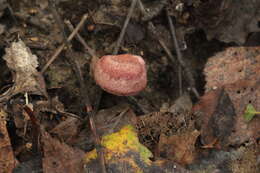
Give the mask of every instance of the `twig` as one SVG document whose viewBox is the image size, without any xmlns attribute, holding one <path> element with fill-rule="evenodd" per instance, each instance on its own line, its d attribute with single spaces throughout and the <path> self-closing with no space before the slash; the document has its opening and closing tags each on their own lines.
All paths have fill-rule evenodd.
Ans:
<svg viewBox="0 0 260 173">
<path fill-rule="evenodd" d="M 42 73 L 44 73 L 49 66 L 57 57 L 63 49 L 67 43 L 71 41 L 76 34 L 84 23 L 88 16 L 86 13 L 85 16 L 84 14 L 81 20 L 74 30 L 73 31 L 69 36 L 66 41 L 68 42 L 62 44 L 56 51 L 54 54 L 45 65 L 42 69 L 41 72 Z"/>
<path fill-rule="evenodd" d="M 179 63 L 184 70 L 185 73 L 187 77 L 188 82 L 193 92 L 198 99 L 200 97 L 197 90 L 196 91 L 195 85 L 195 81 L 191 72 L 191 71 L 183 59 L 183 57 L 179 47 L 178 41 L 177 41 L 175 28 L 174 26 L 168 10 L 166 10 L 167 17 L 169 24 L 171 33 L 175 48 L 177 56 L 177 59 Z"/>
<path fill-rule="evenodd" d="M 178 43 L 175 32 L 175 29 L 171 19 L 168 10 L 167 13 L 167 17 L 170 27 L 171 33 L 176 51 L 177 57 L 177 59 L 182 68 L 183 68 L 186 75 L 188 79 L 187 79 L 192 91 L 198 99 L 200 97 L 198 92 L 195 87 L 195 81 L 191 72 L 189 68 L 186 64 L 182 57 L 182 56 Z M 163 40 L 158 37 L 157 36 L 158 41 L 165 51 L 170 58 L 172 62 L 175 62 L 175 58 L 165 44 Z M 141 1 L 142 0 L 138 0 L 139 9 L 143 15 L 146 15 L 146 11 Z M 154 35 L 156 35 L 156 29 L 152 22 L 150 21 L 148 26 Z M 179 68 L 179 77 L 180 93 L 182 93 L 182 85 L 180 81 L 181 81 L 181 72 Z"/>
<path fill-rule="evenodd" d="M 79 33 L 76 33 L 76 37 L 80 43 L 84 46 L 85 50 L 89 51 L 88 52 L 92 57 L 93 58 L 97 58 L 97 56 L 94 49 L 90 48 L 84 40 Z M 75 29 L 74 28 L 70 21 L 69 20 L 65 20 L 65 23 L 68 27 L 71 32 Z"/>
<path fill-rule="evenodd" d="M 148 27 L 150 31 L 150 33 L 151 31 L 153 35 L 157 37 L 156 38 L 161 46 L 164 50 L 172 62 L 172 64 L 175 64 L 176 63 L 176 59 L 175 57 L 168 48 L 165 43 L 164 40 L 161 39 L 157 34 L 156 29 L 152 22 L 151 21 L 148 23 Z M 181 74 L 182 70 L 180 65 L 179 65 L 178 69 L 178 73 L 179 89 L 179 94 L 182 95 L 182 76 Z"/>
<path fill-rule="evenodd" d="M 132 2 L 128 13 L 122 29 L 120 33 L 120 35 L 116 43 L 113 53 L 113 55 L 116 55 L 118 53 L 120 45 L 122 41 L 126 31 L 127 26 L 132 15 L 135 7 L 136 5 L 137 0 L 132 0 Z"/>
<path fill-rule="evenodd" d="M 89 107 L 91 107 L 90 99 L 89 98 L 88 91 L 85 84 L 83 77 L 82 72 L 78 63 L 75 59 L 74 61 L 75 71 L 80 84 L 80 93 L 85 107 L 86 104 Z"/>
<path fill-rule="evenodd" d="M 33 128 L 32 133 L 33 139 L 32 141 L 33 147 L 32 147 L 34 152 L 38 152 L 40 147 L 39 146 L 39 140 L 41 133 L 41 126 L 38 120 L 34 114 L 34 113 L 30 107 L 26 105 L 23 108 L 24 110 L 30 118 L 32 125 L 32 130 Z"/>
<path fill-rule="evenodd" d="M 89 95 L 87 94 L 87 90 L 88 91 L 84 82 L 84 81 L 80 67 L 76 60 L 75 63 L 75 68 L 78 79 L 80 83 L 80 91 L 82 99 L 84 103 L 84 110 L 87 114 L 88 115 L 87 117 L 89 121 L 91 130 L 94 136 L 95 143 L 98 156 L 101 167 L 101 171 L 102 173 L 106 173 L 106 170 L 104 153 L 103 149 L 101 145 L 101 141 L 99 136 L 97 133 L 97 131 L 96 126 L 94 121 L 94 117 L 98 109 L 99 102 L 101 97 L 102 93 L 98 93 L 99 97 L 97 100 L 98 100 L 98 102 L 94 110 L 90 102 Z"/>
<path fill-rule="evenodd" d="M 104 157 L 104 153 L 101 145 L 101 141 L 97 133 L 96 128 L 93 117 L 93 115 L 94 114 L 90 113 L 89 118 L 90 125 L 92 132 L 96 132 L 94 133 L 93 133 L 95 140 L 95 144 L 96 142 L 97 148 L 96 146 L 97 153 L 99 157 L 101 165 L 101 171 L 102 173 L 106 173 L 105 161 Z"/>
<path fill-rule="evenodd" d="M 178 72 L 179 86 L 179 96 L 181 96 L 183 92 L 182 86 L 183 88 L 182 81 L 182 68 L 180 65 L 178 68 Z"/>
<path fill-rule="evenodd" d="M 138 4 L 140 11 L 143 16 L 147 15 L 145 14 L 147 13 L 145 8 L 144 7 L 142 2 L 140 1 L 142 0 L 138 0 Z"/>
<path fill-rule="evenodd" d="M 175 62 L 176 64 L 176 60 L 174 56 L 168 48 L 163 40 L 158 36 L 157 35 L 156 29 L 153 23 L 151 22 L 148 23 L 148 28 L 151 33 L 155 36 L 159 43 L 162 47 L 174 65 Z"/>
<path fill-rule="evenodd" d="M 89 116 L 88 116 L 92 133 L 93 133 L 95 141 L 95 143 L 97 146 L 101 146 L 101 142 L 99 137 L 97 133 L 97 131 L 94 120 L 94 114 L 97 112 L 93 111 L 90 101 L 89 96 L 87 93 L 87 88 L 86 88 L 82 73 L 82 72 L 78 63 L 76 60 L 68 58 L 69 61 L 73 64 L 75 72 L 79 81 L 80 85 L 80 91 L 81 95 L 84 105 L 86 112 Z M 72 33 L 71 34 L 67 39 L 67 42 L 62 44 L 64 45 L 63 47 L 68 44 L 68 42 L 73 38 L 72 36 L 70 40 L 70 36 L 71 36 L 73 32 L 75 36 L 76 35 L 78 39 L 83 45 L 86 50 L 91 54 L 92 58 L 96 59 L 98 57 L 94 54 L 96 53 L 87 45 L 82 37 L 76 32 L 74 31 L 78 31 L 81 26 L 84 22 L 87 17 L 86 16 L 84 20 L 82 19 L 75 29 L 74 29 L 72 25 L 68 20 L 66 23 Z M 104 157 L 104 153 L 101 147 L 96 147 L 96 148 L 98 155 L 99 161 L 100 159 L 101 169 L 102 173 L 106 173 L 105 161 Z M 65 31 L 63 35 L 65 39 L 66 38 Z M 70 49 L 68 50 L 71 54 L 72 53 Z M 60 27 L 62 28 L 60 29 L 64 31 L 64 28 Z M 58 14 L 55 15 L 58 16 Z M 60 25 L 63 26 L 63 25 L 64 24 Z"/>
<path fill-rule="evenodd" d="M 134 108 L 139 112 L 141 113 L 139 114 L 145 114 L 149 113 L 149 111 L 141 106 L 138 102 L 134 96 L 129 96 L 128 95 L 127 100 L 131 105 L 133 105 Z"/>
</svg>

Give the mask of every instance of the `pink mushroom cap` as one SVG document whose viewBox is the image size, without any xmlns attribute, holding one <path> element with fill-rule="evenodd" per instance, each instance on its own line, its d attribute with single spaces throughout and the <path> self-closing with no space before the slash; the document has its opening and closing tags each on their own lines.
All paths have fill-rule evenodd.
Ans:
<svg viewBox="0 0 260 173">
<path fill-rule="evenodd" d="M 142 90 L 146 87 L 147 82 L 147 78 L 145 62 L 142 57 L 136 55 L 126 54 L 122 54 L 120 55 L 107 55 L 102 57 L 98 60 L 94 66 L 94 77 L 96 82 L 101 88 L 110 93 L 115 95 L 122 96 L 129 96 L 138 94 Z"/>
</svg>

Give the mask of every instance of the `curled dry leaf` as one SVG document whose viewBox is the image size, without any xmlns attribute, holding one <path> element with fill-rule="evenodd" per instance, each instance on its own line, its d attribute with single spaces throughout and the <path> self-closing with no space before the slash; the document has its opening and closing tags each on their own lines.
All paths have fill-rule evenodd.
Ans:
<svg viewBox="0 0 260 173">
<path fill-rule="evenodd" d="M 37 56 L 32 54 L 29 48 L 27 48 L 23 41 L 19 40 L 18 42 L 13 42 L 10 47 L 11 48 L 6 48 L 6 53 L 3 58 L 6 62 L 8 67 L 9 68 L 14 72 L 13 75 L 14 85 L 10 88 L 4 93 L 0 96 L 0 103 L 9 99 L 13 96 L 19 93 L 30 92 L 36 94 L 47 96 L 44 79 L 43 78 L 41 74 L 37 71 L 38 63 Z"/>
</svg>

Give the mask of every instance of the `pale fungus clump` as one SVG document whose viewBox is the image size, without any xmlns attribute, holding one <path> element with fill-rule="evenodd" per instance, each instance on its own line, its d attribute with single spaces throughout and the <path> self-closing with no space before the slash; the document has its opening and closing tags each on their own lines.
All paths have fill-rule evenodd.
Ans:
<svg viewBox="0 0 260 173">
<path fill-rule="evenodd" d="M 145 62 L 142 57 L 136 55 L 126 54 L 119 55 L 107 55 L 100 58 L 94 65 L 94 77 L 96 82 L 101 88 L 110 93 L 115 95 L 122 96 L 130 96 L 138 94 L 142 90 L 146 87 L 147 81 L 146 69 Z"/>
</svg>

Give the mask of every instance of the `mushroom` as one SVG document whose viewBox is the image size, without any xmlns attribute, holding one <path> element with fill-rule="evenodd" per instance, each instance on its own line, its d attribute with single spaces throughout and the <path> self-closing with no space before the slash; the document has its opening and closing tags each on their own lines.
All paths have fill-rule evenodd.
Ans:
<svg viewBox="0 0 260 173">
<path fill-rule="evenodd" d="M 120 96 L 130 96 L 138 94 L 142 90 L 146 87 L 147 81 L 145 62 L 142 57 L 136 55 L 126 54 L 119 55 L 107 55 L 100 58 L 94 65 L 93 72 L 94 70 L 94 77 L 96 82 L 101 88 L 109 93 Z"/>
</svg>

